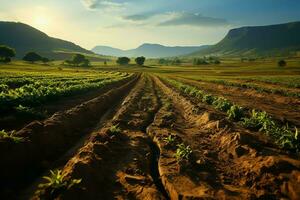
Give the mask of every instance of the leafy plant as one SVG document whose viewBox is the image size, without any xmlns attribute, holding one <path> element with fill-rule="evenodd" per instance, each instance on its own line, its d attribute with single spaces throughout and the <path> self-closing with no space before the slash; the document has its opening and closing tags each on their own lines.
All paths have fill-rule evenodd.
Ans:
<svg viewBox="0 0 300 200">
<path fill-rule="evenodd" d="M 237 120 L 241 120 L 244 116 L 244 109 L 241 107 L 236 105 L 232 105 L 234 106 L 231 106 L 229 110 L 227 111 L 227 115 L 229 119 Z"/>
<path fill-rule="evenodd" d="M 217 109 L 221 111 L 227 112 L 225 111 L 227 111 L 231 108 L 232 104 L 232 103 L 228 101 L 228 100 L 221 97 L 217 98 L 213 101 L 213 106 Z"/>
<path fill-rule="evenodd" d="M 178 145 L 177 144 L 177 149 L 175 155 L 175 156 L 178 162 L 179 161 L 180 161 L 184 159 L 189 160 L 190 156 L 192 153 L 192 148 L 191 150 L 190 146 L 186 146 L 182 143 Z"/>
<path fill-rule="evenodd" d="M 19 115 L 23 116 L 24 117 L 29 117 L 41 119 L 45 117 L 45 114 L 42 113 L 37 111 L 34 109 L 29 107 L 25 107 L 25 106 L 20 105 L 17 107 L 15 107 L 15 109 Z"/>
<path fill-rule="evenodd" d="M 17 136 L 15 136 L 16 131 L 5 132 L 7 131 L 3 130 L 1 130 L 3 131 L 0 131 L 0 139 L 7 139 L 13 141 L 15 143 L 20 143 L 25 141 L 25 138 Z"/>
<path fill-rule="evenodd" d="M 207 94 L 203 96 L 202 101 L 203 102 L 204 102 L 210 105 L 213 104 L 214 100 L 214 97 L 211 95 Z"/>
<path fill-rule="evenodd" d="M 174 144 L 174 143 L 176 139 L 176 137 L 172 135 L 170 135 L 166 137 L 162 140 L 168 145 Z"/>
<path fill-rule="evenodd" d="M 50 191 L 50 195 L 53 195 L 62 191 L 67 190 L 74 186 L 75 185 L 79 184 L 83 180 L 79 179 L 68 179 L 63 175 L 61 170 L 56 170 L 54 171 L 50 170 L 50 176 L 44 176 L 43 178 L 47 181 L 49 182 L 42 184 L 39 185 L 39 189 L 46 190 Z"/>
<path fill-rule="evenodd" d="M 122 131 L 119 127 L 118 123 L 117 125 L 112 125 L 109 130 L 110 133 L 113 134 L 120 134 Z"/>
</svg>

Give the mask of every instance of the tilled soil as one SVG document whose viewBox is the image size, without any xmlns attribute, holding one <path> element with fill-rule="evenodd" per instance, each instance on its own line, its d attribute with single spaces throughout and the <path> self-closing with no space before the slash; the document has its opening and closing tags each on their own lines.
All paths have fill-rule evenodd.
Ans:
<svg viewBox="0 0 300 200">
<path fill-rule="evenodd" d="M 287 97 L 275 94 L 260 93 L 253 89 L 250 89 L 234 87 L 225 86 L 220 84 L 210 83 L 179 78 L 179 80 L 199 88 L 211 94 L 218 96 L 222 96 L 231 101 L 241 106 L 246 107 L 252 109 L 256 109 L 265 111 L 271 115 L 276 119 L 282 121 L 283 123 L 290 122 L 290 124 L 300 127 L 300 102 L 299 98 Z"/>
<path fill-rule="evenodd" d="M 15 199 L 133 199 L 296 199 L 300 199 L 300 162 L 297 154 L 288 154 L 275 146 L 269 138 L 258 133 L 247 130 L 235 123 L 227 120 L 224 114 L 215 110 L 211 107 L 200 103 L 195 103 L 190 99 L 182 96 L 172 88 L 155 76 L 143 75 L 137 81 L 133 81 L 121 92 L 116 94 L 122 103 L 115 107 L 112 116 L 104 119 L 103 124 L 85 133 L 86 137 L 84 143 L 81 142 L 70 157 L 58 166 L 48 165 L 43 171 L 46 176 L 48 169 L 61 169 L 65 180 L 81 179 L 81 182 L 68 188 L 56 189 L 49 186 L 41 188 L 39 184 L 47 182 L 41 178 L 41 174 L 37 176 L 35 181 L 28 181 L 26 186 Z M 86 114 L 75 120 L 71 120 L 65 124 L 69 129 L 83 133 L 83 129 L 77 126 L 89 120 L 91 113 L 95 113 L 94 118 L 99 120 L 103 113 L 98 104 L 93 104 L 92 109 L 87 109 Z M 178 145 L 189 147 L 192 151 L 187 158 L 178 158 Z M 57 128 L 58 134 L 48 141 L 61 141 L 60 135 L 68 130 Z M 59 156 L 53 156 L 57 158 L 48 159 L 49 164 L 59 160 Z M 76 142 L 74 142 L 64 149 L 76 146 Z M 12 168 L 7 174 L 11 174 L 18 169 Z M 37 131 L 35 135 L 46 134 L 42 131 Z M 18 181 L 18 177 L 13 177 L 11 181 Z M 91 126 L 96 123 L 93 121 L 85 127 Z M 126 96 L 122 101 L 121 94 Z M 70 139 L 75 135 L 68 134 Z M 65 138 L 60 146 L 66 143 Z M 59 155 L 59 151 L 55 151 L 55 155 Z M 24 171 L 18 173 L 24 176 Z M 112 104 L 105 104 L 108 108 Z M 43 145 L 49 145 L 46 141 Z"/>
</svg>

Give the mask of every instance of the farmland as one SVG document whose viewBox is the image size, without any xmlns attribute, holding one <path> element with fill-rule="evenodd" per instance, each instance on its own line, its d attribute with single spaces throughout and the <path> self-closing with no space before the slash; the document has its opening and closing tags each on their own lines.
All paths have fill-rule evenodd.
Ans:
<svg viewBox="0 0 300 200">
<path fill-rule="evenodd" d="M 104 64 L 95 62 L 91 68 L 67 67 L 54 63 L 50 65 L 29 64 L 19 61 L 8 64 L 0 65 L 0 131 L 0 150 L 1 162 L 0 169 L 1 199 L 161 199 L 300 199 L 300 162 L 299 158 L 300 146 L 300 77 L 299 58 L 292 58 L 284 69 L 278 68 L 275 60 L 263 60 L 245 63 L 235 60 L 223 60 L 220 65 L 197 66 L 187 63 L 177 66 L 169 66 L 159 65 L 152 60 L 148 61 L 145 67 L 131 66 L 118 66 L 112 63 Z"/>
</svg>

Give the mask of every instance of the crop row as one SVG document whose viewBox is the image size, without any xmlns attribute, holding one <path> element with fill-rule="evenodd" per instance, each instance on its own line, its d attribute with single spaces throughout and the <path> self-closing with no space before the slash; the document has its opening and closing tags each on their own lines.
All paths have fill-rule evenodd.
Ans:
<svg viewBox="0 0 300 200">
<path fill-rule="evenodd" d="M 37 81 L 32 84 L 27 84 L 15 89 L 10 89 L 6 86 L 4 84 L 0 85 L 0 111 L 6 111 L 11 109 L 20 105 L 25 106 L 34 106 L 47 101 L 56 99 L 60 97 L 66 96 L 70 96 L 81 93 L 100 88 L 104 86 L 121 80 L 129 76 L 129 74 L 126 76 L 120 75 L 116 76 L 100 77 L 92 79 L 81 80 L 61 81 L 52 81 L 51 79 L 41 80 Z"/>
<path fill-rule="evenodd" d="M 220 80 L 222 79 L 216 80 L 202 80 L 202 79 L 199 81 L 214 83 L 223 85 L 228 86 L 230 86 L 242 88 L 253 89 L 261 93 L 262 92 L 273 94 L 276 94 L 289 97 L 295 97 L 300 98 L 300 93 L 295 92 L 291 92 L 287 90 L 276 88 L 268 88 L 260 86 L 255 84 L 249 83 L 243 83 L 233 82 L 225 80 Z"/>
<path fill-rule="evenodd" d="M 202 102 L 213 106 L 214 108 L 227 114 L 228 119 L 232 120 L 237 121 L 244 127 L 254 131 L 259 131 L 264 133 L 274 139 L 275 143 L 282 147 L 282 148 L 294 151 L 300 151 L 300 137 L 297 128 L 292 129 L 287 125 L 283 126 L 275 120 L 264 111 L 250 110 L 237 105 L 222 97 L 217 97 L 198 89 L 198 88 L 188 85 L 173 79 L 165 78 L 161 78 L 166 82 L 181 92 L 182 94 L 190 96 L 195 98 Z"/>
</svg>

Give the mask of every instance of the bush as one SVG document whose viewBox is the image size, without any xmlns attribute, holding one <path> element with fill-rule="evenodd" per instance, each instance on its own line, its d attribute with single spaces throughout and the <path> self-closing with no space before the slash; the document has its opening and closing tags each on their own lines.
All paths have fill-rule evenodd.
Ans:
<svg viewBox="0 0 300 200">
<path fill-rule="evenodd" d="M 42 61 L 42 56 L 41 56 L 38 54 L 34 52 L 28 52 L 23 58 L 24 61 L 27 61 L 33 63 L 38 61 Z"/>
<path fill-rule="evenodd" d="M 89 67 L 90 65 L 90 60 L 87 59 L 84 55 L 80 54 L 75 54 L 72 58 L 72 60 L 65 60 L 63 64 L 66 65 L 85 67 Z"/>
<path fill-rule="evenodd" d="M 130 58 L 126 57 L 119 57 L 116 62 L 117 64 L 122 65 L 128 65 L 130 61 Z"/>
<path fill-rule="evenodd" d="M 0 62 L 8 63 L 11 62 L 11 58 L 15 56 L 16 54 L 15 50 L 9 47 L 5 46 L 0 46 Z"/>
<path fill-rule="evenodd" d="M 143 66 L 146 59 L 145 57 L 141 56 L 142 57 L 137 57 L 135 60 L 136 64 L 140 66 Z"/>
<path fill-rule="evenodd" d="M 287 64 L 285 60 L 281 60 L 279 61 L 278 62 L 278 66 L 281 67 L 285 67 Z"/>
</svg>

